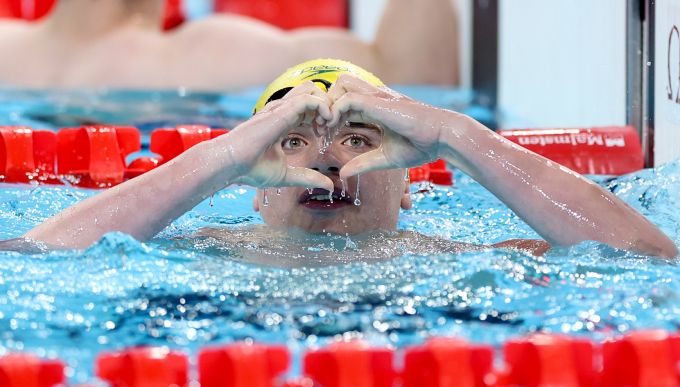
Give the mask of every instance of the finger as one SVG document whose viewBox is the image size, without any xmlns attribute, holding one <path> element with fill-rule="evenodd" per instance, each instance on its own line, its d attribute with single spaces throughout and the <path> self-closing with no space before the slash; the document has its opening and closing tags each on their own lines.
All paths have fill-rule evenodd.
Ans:
<svg viewBox="0 0 680 387">
<path fill-rule="evenodd" d="M 282 186 L 296 186 L 307 187 L 322 188 L 332 192 L 334 189 L 333 181 L 328 177 L 318 172 L 311 169 L 300 167 L 294 167 L 288 166 L 285 176 L 281 183 Z"/>
<path fill-rule="evenodd" d="M 307 81 L 297 86 L 287 93 L 282 99 L 290 100 L 301 96 L 306 96 L 310 95 L 316 97 L 325 102 L 325 107 L 330 107 L 331 102 L 326 93 L 317 86 L 312 81 Z M 327 112 L 330 112 L 330 109 L 325 109 L 321 104 L 319 109 L 315 109 L 321 116 L 324 121 L 326 121 L 330 118 Z"/>
<path fill-rule="evenodd" d="M 330 109 L 325 100 L 319 97 L 307 94 L 294 97 L 291 101 L 292 105 L 292 108 L 288 110 L 289 125 L 293 126 L 299 125 L 301 121 L 303 123 L 307 112 L 315 112 L 327 121 L 333 117 Z M 310 124 L 313 120 L 310 115 L 306 123 Z"/>
<path fill-rule="evenodd" d="M 364 94 L 360 94 L 351 92 L 345 94 L 334 103 L 330 109 L 332 118 L 329 120 L 328 125 L 332 127 L 338 125 L 342 116 L 352 111 L 363 114 L 366 111 L 375 109 L 376 100 L 376 99 Z"/>
<path fill-rule="evenodd" d="M 376 170 L 396 168 L 397 166 L 390 162 L 381 149 L 377 149 L 358 156 L 351 160 L 343 166 L 339 173 L 340 179 L 344 181 L 348 178 L 359 174 Z"/>
<path fill-rule="evenodd" d="M 328 95 L 331 101 L 335 101 L 347 92 L 368 93 L 373 93 L 382 92 L 382 90 L 375 86 L 359 78 L 349 74 L 341 74 L 328 92 Z"/>
<path fill-rule="evenodd" d="M 307 81 L 295 87 L 288 92 L 282 99 L 289 99 L 296 96 L 301 95 L 311 95 L 320 96 L 325 93 L 311 81 Z"/>
</svg>

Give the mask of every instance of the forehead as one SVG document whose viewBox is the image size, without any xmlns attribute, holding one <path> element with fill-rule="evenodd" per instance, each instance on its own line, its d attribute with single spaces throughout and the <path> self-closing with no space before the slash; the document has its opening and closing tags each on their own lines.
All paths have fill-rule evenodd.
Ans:
<svg viewBox="0 0 680 387">
<path fill-rule="evenodd" d="M 373 123 L 352 121 L 348 121 L 343 126 L 339 128 L 338 134 L 345 134 L 348 132 L 358 132 L 365 135 L 380 137 L 382 134 L 382 130 L 379 125 Z M 302 124 L 297 128 L 290 130 L 289 133 L 296 133 L 306 135 L 317 135 L 312 124 Z M 320 132 L 326 131 L 324 130 Z"/>
</svg>

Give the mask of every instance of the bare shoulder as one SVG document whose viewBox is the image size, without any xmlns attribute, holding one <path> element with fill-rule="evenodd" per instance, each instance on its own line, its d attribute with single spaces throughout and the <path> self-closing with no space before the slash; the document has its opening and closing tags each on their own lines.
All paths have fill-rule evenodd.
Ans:
<svg viewBox="0 0 680 387">
<path fill-rule="evenodd" d="M 378 62 L 375 49 L 373 44 L 368 42 L 364 42 L 348 30 L 338 28 L 320 27 L 312 27 L 292 31 L 289 38 L 293 47 L 295 47 L 301 60 L 307 60 L 322 57 L 330 57 L 343 59 L 352 62 L 373 72 L 379 73 Z"/>
<path fill-rule="evenodd" d="M 189 23 L 167 36 L 173 54 L 169 62 L 173 65 L 175 75 L 181 83 L 199 89 L 220 90 L 266 84 L 279 75 L 281 69 L 296 64 L 298 58 L 290 43 L 286 32 L 256 20 L 238 16 L 220 15 Z"/>
<path fill-rule="evenodd" d="M 185 24 L 168 35 L 175 39 L 182 40 L 187 39 L 193 41 L 197 38 L 207 39 L 208 42 L 213 41 L 223 41 L 227 39 L 241 39 L 266 38 L 273 39 L 286 33 L 283 30 L 264 22 L 251 18 L 237 15 L 223 14 L 219 14 Z"/>
<path fill-rule="evenodd" d="M 0 19 L 0 33 L 18 32 L 30 30 L 32 25 L 27 22 L 21 20 L 5 19 Z"/>
<path fill-rule="evenodd" d="M 425 235 L 415 231 L 399 231 L 399 237 L 407 241 L 412 250 L 425 254 L 433 254 L 458 253 L 479 250 L 485 247 L 468 243 L 454 241 L 436 236 Z"/>
<path fill-rule="evenodd" d="M 536 256 L 542 256 L 552 247 L 547 241 L 532 239 L 512 239 L 490 245 L 479 245 L 454 241 L 434 236 L 430 236 L 411 231 L 401 231 L 401 236 L 410 240 L 412 245 L 418 247 L 419 251 L 431 253 L 459 253 L 471 251 L 477 251 L 492 248 L 507 249 L 521 251 Z"/>
<path fill-rule="evenodd" d="M 23 21 L 19 21 L 0 19 L 0 43 L 4 44 L 11 43 L 18 43 L 33 35 L 36 28 Z"/>
</svg>

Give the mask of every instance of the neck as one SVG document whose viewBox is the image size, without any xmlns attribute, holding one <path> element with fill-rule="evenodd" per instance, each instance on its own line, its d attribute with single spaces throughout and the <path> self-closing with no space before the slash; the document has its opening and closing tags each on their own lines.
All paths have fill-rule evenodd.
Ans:
<svg viewBox="0 0 680 387">
<path fill-rule="evenodd" d="M 84 39 L 98 36 L 122 27 L 128 26 L 156 31 L 160 31 L 164 6 L 163 0 L 61 0 L 56 3 L 55 8 L 43 24 L 54 33 L 74 36 Z"/>
</svg>

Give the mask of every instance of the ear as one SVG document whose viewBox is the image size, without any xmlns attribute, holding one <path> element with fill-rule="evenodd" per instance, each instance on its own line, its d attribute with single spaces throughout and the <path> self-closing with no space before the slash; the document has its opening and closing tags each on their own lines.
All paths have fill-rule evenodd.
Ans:
<svg viewBox="0 0 680 387">
<path fill-rule="evenodd" d="M 253 208 L 255 212 L 259 212 L 259 203 L 260 189 L 256 190 L 256 194 L 253 200 Z"/>
<path fill-rule="evenodd" d="M 410 178 L 409 181 L 404 182 L 404 190 L 403 195 L 401 199 L 401 208 L 405 210 L 409 210 L 413 207 L 412 202 L 410 194 Z"/>
</svg>

